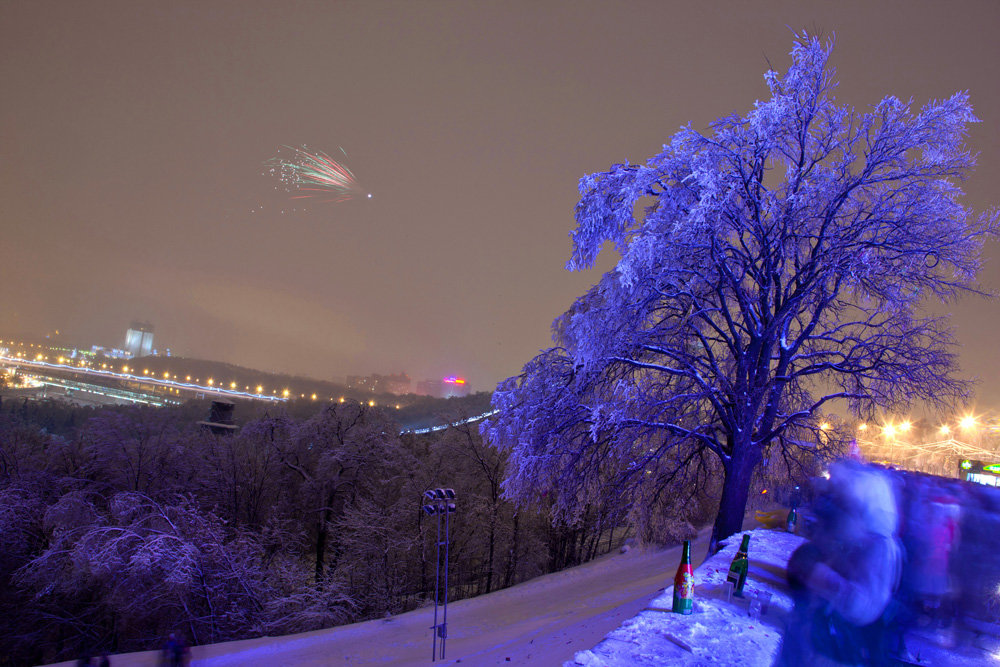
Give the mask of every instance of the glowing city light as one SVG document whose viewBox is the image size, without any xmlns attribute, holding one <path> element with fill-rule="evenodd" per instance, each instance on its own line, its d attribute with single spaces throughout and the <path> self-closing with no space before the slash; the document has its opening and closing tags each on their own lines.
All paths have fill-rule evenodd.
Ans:
<svg viewBox="0 0 1000 667">
<path fill-rule="evenodd" d="M 198 391 L 208 391 L 220 395 L 229 395 L 277 401 L 286 400 L 278 397 L 255 396 L 252 394 L 234 389 L 225 389 L 220 382 L 218 387 L 203 386 L 197 377 L 194 384 L 190 383 L 191 376 L 187 376 L 188 383 L 180 382 L 177 377 L 168 371 L 163 373 L 161 378 L 159 373 L 144 368 L 144 382 L 159 385 L 172 394 L 180 394 L 182 388 Z M 6 355 L 4 350 L 0 349 L 0 360 L 15 361 L 41 367 L 64 368 L 68 367 L 75 368 L 74 364 L 64 356 L 60 358 L 66 363 L 58 363 L 58 357 L 52 362 L 48 361 L 49 357 L 42 353 L 32 359 L 22 359 L 25 355 L 20 352 L 13 356 Z M 82 360 L 76 365 L 80 367 L 76 372 L 107 377 L 134 378 L 130 371 L 135 373 L 136 369 L 123 365 L 120 372 L 116 372 L 113 368 L 109 369 L 107 364 L 101 364 L 101 370 L 95 364 Z M 85 390 L 102 395 L 112 395 L 98 390 Z M 128 399 L 134 402 L 149 402 L 139 399 Z"/>
</svg>

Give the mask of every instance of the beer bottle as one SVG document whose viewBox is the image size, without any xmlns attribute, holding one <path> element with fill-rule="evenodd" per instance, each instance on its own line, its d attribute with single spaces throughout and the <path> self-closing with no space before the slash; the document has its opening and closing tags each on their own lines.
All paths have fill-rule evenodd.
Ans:
<svg viewBox="0 0 1000 667">
<path fill-rule="evenodd" d="M 734 595 L 742 597 L 747 575 L 749 563 L 748 558 L 748 553 L 750 534 L 743 534 L 742 543 L 733 559 L 727 577 L 727 581 L 733 583 L 733 591 Z"/>
<path fill-rule="evenodd" d="M 683 543 L 683 553 L 681 562 L 675 575 L 673 593 L 673 612 L 683 614 L 691 614 L 693 610 L 694 576 L 691 562 L 690 541 L 686 539 Z"/>
</svg>

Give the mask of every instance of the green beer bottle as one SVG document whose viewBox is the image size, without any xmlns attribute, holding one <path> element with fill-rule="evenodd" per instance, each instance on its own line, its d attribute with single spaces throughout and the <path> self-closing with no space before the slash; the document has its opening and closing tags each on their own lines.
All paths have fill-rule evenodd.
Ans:
<svg viewBox="0 0 1000 667">
<path fill-rule="evenodd" d="M 742 544 L 733 559 L 727 577 L 727 581 L 733 583 L 733 591 L 734 595 L 742 597 L 747 575 L 749 563 L 748 558 L 748 551 L 750 538 L 750 534 L 744 534 L 742 540 Z"/>
<path fill-rule="evenodd" d="M 673 612 L 683 614 L 692 614 L 693 610 L 694 576 L 691 562 L 690 541 L 686 539 L 683 543 L 683 553 L 681 562 L 675 575 L 673 593 Z"/>
</svg>

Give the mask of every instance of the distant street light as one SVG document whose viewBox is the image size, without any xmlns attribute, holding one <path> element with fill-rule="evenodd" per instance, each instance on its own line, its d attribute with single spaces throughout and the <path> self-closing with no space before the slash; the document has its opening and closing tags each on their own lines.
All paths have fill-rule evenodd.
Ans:
<svg viewBox="0 0 1000 667">
<path fill-rule="evenodd" d="M 449 520 L 450 514 L 456 512 L 456 494 L 452 488 L 438 488 L 425 491 L 423 495 L 425 502 L 422 508 L 425 513 L 437 516 L 436 562 L 435 591 L 434 624 L 431 628 L 433 632 L 432 645 L 432 661 L 436 660 L 437 639 L 441 638 L 441 658 L 444 659 L 447 634 L 448 567 L 449 563 Z M 438 623 L 438 610 L 441 555 L 441 546 L 445 546 L 443 619 L 442 623 Z M 441 515 L 445 516 L 445 540 L 441 540 Z"/>
</svg>

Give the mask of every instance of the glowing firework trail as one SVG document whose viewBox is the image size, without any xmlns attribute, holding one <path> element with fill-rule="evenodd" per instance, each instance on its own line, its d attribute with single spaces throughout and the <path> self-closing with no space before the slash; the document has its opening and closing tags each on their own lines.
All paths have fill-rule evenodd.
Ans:
<svg viewBox="0 0 1000 667">
<path fill-rule="evenodd" d="M 351 170 L 322 151 L 312 152 L 305 147 L 297 148 L 286 146 L 282 147 L 294 153 L 290 160 L 279 156 L 267 161 L 270 173 L 279 179 L 286 189 L 293 194 L 292 199 L 316 199 L 322 202 L 343 202 L 365 193 Z M 371 199 L 371 193 L 366 196 Z"/>
</svg>

